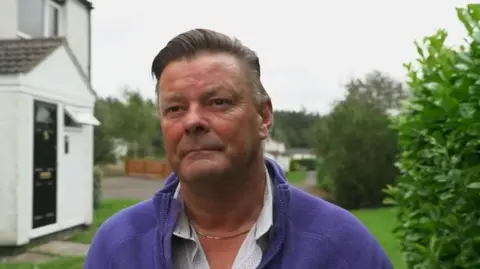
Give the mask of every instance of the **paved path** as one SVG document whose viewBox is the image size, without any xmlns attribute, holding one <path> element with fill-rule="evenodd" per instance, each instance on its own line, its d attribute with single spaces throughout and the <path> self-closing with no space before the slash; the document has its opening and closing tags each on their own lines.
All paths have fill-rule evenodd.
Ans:
<svg viewBox="0 0 480 269">
<path fill-rule="evenodd" d="M 304 186 L 302 187 L 309 188 L 307 187 L 312 187 L 316 185 L 316 181 L 317 173 L 316 171 L 307 171 L 306 177 L 305 179 Z"/>
<path fill-rule="evenodd" d="M 123 177 L 107 177 L 102 180 L 103 199 L 146 199 L 152 196 L 158 189 L 162 188 L 164 181 L 160 179 L 149 179 L 138 177 Z M 305 181 L 299 187 L 307 189 L 316 185 L 316 171 L 307 171 Z"/>
<path fill-rule="evenodd" d="M 108 199 L 113 199 L 117 198 L 122 199 L 145 199 L 150 197 L 159 189 L 163 186 L 163 180 L 159 179 L 148 179 L 137 177 L 107 177 L 102 180 L 102 184 L 103 198 Z"/>
</svg>

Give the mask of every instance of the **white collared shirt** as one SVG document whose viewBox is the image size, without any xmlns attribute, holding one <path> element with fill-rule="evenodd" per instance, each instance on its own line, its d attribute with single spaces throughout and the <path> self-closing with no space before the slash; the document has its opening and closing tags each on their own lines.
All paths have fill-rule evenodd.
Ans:
<svg viewBox="0 0 480 269">
<path fill-rule="evenodd" d="M 237 254 L 231 269 L 250 269 L 257 268 L 260 263 L 269 241 L 269 232 L 273 224 L 273 185 L 266 169 L 266 185 L 263 206 L 256 223 L 247 235 Z M 205 254 L 195 231 L 192 227 L 184 211 L 182 209 L 180 214 L 173 233 L 172 245 L 174 264 L 176 269 L 209 269 L 209 265 Z M 174 195 L 174 199 L 180 199 L 179 194 L 180 185 L 179 184 Z"/>
</svg>

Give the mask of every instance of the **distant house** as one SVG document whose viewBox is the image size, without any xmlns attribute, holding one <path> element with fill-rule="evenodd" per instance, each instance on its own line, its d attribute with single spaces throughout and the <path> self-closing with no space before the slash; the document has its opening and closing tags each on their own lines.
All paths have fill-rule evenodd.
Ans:
<svg viewBox="0 0 480 269">
<path fill-rule="evenodd" d="M 289 171 L 290 163 L 290 158 L 286 153 L 286 148 L 284 143 L 274 140 L 270 137 L 264 141 L 264 153 L 265 157 L 267 157 L 276 161 L 286 173 Z"/>
<path fill-rule="evenodd" d="M 313 149 L 305 148 L 290 148 L 286 150 L 286 154 L 293 160 L 312 159 L 316 158 L 317 157 Z"/>
</svg>

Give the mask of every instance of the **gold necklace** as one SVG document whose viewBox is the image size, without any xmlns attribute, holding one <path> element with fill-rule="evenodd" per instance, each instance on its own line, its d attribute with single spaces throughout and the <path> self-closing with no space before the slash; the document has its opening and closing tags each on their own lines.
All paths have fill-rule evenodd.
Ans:
<svg viewBox="0 0 480 269">
<path fill-rule="evenodd" d="M 213 236 L 207 235 L 197 230 L 195 230 L 197 234 L 198 234 L 209 239 L 218 240 L 222 240 L 234 238 L 247 233 L 251 230 L 251 228 L 247 230 L 240 233 L 228 236 L 223 237 Z"/>
</svg>

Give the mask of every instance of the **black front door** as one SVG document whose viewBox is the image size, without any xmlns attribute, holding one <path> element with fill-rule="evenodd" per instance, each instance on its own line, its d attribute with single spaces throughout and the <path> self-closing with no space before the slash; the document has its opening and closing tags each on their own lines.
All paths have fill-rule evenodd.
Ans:
<svg viewBox="0 0 480 269">
<path fill-rule="evenodd" d="M 37 228 L 56 223 L 57 219 L 57 127 L 57 105 L 55 104 L 34 100 L 34 120 L 33 125 L 34 133 L 33 162 L 33 228 Z"/>
</svg>

